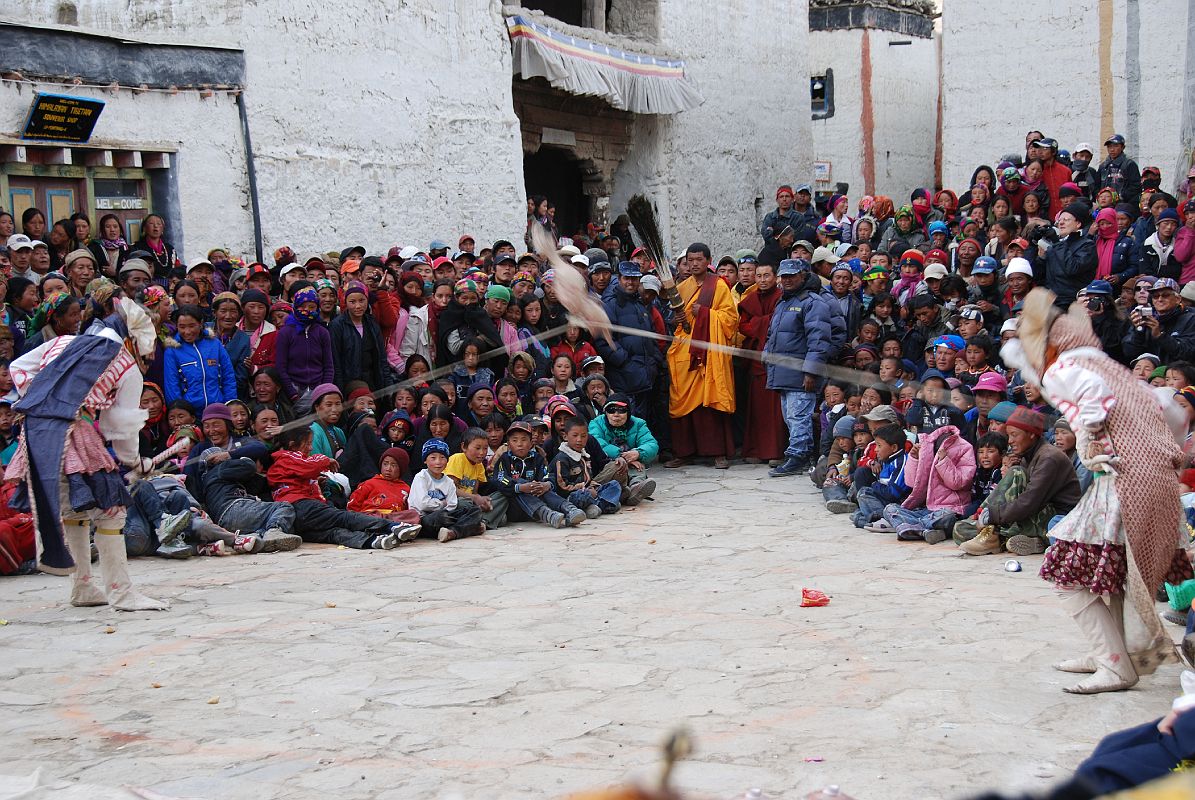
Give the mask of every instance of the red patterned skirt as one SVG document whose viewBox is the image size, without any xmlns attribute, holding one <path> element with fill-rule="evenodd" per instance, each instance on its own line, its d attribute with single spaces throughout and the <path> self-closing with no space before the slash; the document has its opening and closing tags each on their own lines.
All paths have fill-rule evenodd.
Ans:
<svg viewBox="0 0 1195 800">
<path fill-rule="evenodd" d="M 1107 543 L 1093 544 L 1073 541 L 1057 540 L 1046 552 L 1039 574 L 1041 578 L 1051 582 L 1060 589 L 1085 589 L 1097 594 L 1116 594 L 1124 592 L 1127 573 L 1127 558 L 1124 544 Z M 1195 576 L 1190 557 L 1181 548 L 1176 550 L 1164 582 L 1176 585 Z M 1158 587 L 1149 587 L 1151 592 Z"/>
</svg>

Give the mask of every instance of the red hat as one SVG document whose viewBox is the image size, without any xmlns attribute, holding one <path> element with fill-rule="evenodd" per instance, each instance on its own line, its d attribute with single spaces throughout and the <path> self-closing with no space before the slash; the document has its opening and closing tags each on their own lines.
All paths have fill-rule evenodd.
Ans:
<svg viewBox="0 0 1195 800">
<path fill-rule="evenodd" d="M 1018 238 L 1012 240 L 1009 244 L 1016 245 L 1022 249 L 1027 251 L 1030 247 L 1029 243 L 1026 239 L 1018 237 Z"/>
<path fill-rule="evenodd" d="M 388 457 L 393 458 L 396 462 L 399 468 L 399 472 L 400 476 L 406 473 L 409 468 L 409 456 L 405 450 L 396 447 L 392 447 L 385 450 L 379 460 L 379 470 L 383 460 Z"/>
<path fill-rule="evenodd" d="M 903 252 L 898 262 L 902 265 L 906 263 L 913 262 L 922 267 L 924 267 L 926 260 L 926 255 L 919 250 L 914 248 L 910 248 Z"/>
<path fill-rule="evenodd" d="M 464 234 L 459 238 L 458 243 L 458 247 L 462 247 L 465 241 L 475 241 L 474 237 L 468 234 Z"/>
<path fill-rule="evenodd" d="M 348 397 L 347 402 L 351 404 L 359 397 L 371 397 L 372 393 L 367 387 L 360 387 L 351 392 Z"/>
<path fill-rule="evenodd" d="M 446 265 L 455 268 L 454 262 L 449 258 L 444 255 L 433 260 L 431 265 L 433 270 L 438 269 L 442 266 Z"/>
<path fill-rule="evenodd" d="M 258 262 L 255 262 L 248 267 L 246 278 L 251 278 L 257 275 L 263 275 L 270 277 L 269 269 L 264 265 Z"/>
<path fill-rule="evenodd" d="M 946 251 L 936 248 L 930 250 L 925 256 L 925 263 L 934 262 L 939 263 L 944 265 L 949 264 L 949 255 Z"/>
<path fill-rule="evenodd" d="M 777 190 L 776 195 L 778 198 L 781 193 L 787 192 L 791 196 L 795 195 L 794 194 L 792 187 L 788 185 L 781 185 Z"/>
</svg>

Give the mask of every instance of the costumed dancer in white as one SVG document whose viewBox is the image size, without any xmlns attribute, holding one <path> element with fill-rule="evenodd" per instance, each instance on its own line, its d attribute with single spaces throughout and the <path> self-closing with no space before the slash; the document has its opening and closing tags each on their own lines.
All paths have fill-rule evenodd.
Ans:
<svg viewBox="0 0 1195 800">
<path fill-rule="evenodd" d="M 138 476 L 148 474 L 153 464 L 138 454 L 138 434 L 147 416 L 140 406 L 145 362 L 153 356 L 156 339 L 156 325 L 140 306 L 129 299 L 117 298 L 116 312 L 78 336 L 61 336 L 11 362 L 10 373 L 20 398 L 13 408 L 24 417 L 17 451 L 7 468 L 4 479 L 22 482 L 14 496 L 13 507 L 24 503 L 32 513 L 37 531 L 37 553 L 40 570 L 54 574 L 74 573 L 70 601 L 75 606 L 109 605 L 127 611 L 166 609 L 167 604 L 138 593 L 130 580 L 122 531 L 130 498 L 116 463 L 104 445 L 108 441 L 118 460 Z M 94 522 L 102 579 L 99 585 L 92 581 L 89 530 Z"/>
<path fill-rule="evenodd" d="M 1077 452 L 1095 480 L 1074 509 L 1049 532 L 1056 541 L 1046 552 L 1039 575 L 1057 587 L 1063 603 L 1091 643 L 1090 655 L 1055 664 L 1057 670 L 1090 675 L 1065 691 L 1086 694 L 1126 689 L 1138 683 L 1139 675 L 1152 674 L 1160 664 L 1177 658 L 1175 646 L 1162 627 L 1154 605 L 1154 594 L 1164 580 L 1176 583 L 1193 576 L 1181 522 L 1177 469 L 1181 463 L 1180 443 L 1185 435 L 1185 417 L 1171 400 L 1156 393 L 1102 351 L 1084 307 L 1074 303 L 1067 314 L 1054 306 L 1055 295 L 1039 287 L 1026 297 L 1017 335 L 1000 350 L 1006 364 L 1020 368 L 1025 379 L 1041 387 L 1046 400 L 1066 418 L 1077 439 Z M 1125 596 L 1133 612 L 1129 640 L 1139 628 L 1145 628 L 1140 643 L 1125 640 Z"/>
</svg>

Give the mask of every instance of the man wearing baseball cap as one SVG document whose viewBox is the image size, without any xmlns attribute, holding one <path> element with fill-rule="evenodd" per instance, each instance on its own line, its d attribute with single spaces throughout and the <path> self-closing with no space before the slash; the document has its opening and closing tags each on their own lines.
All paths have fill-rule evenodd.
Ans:
<svg viewBox="0 0 1195 800">
<path fill-rule="evenodd" d="M 1130 314 L 1128 332 L 1123 341 L 1123 357 L 1133 360 L 1145 353 L 1156 353 L 1163 363 L 1195 360 L 1195 310 L 1183 308 L 1179 296 L 1180 287 L 1173 278 L 1158 278 L 1150 289 L 1149 298 L 1153 314 L 1139 312 L 1135 308 Z"/>
<path fill-rule="evenodd" d="M 1080 190 L 1083 196 L 1089 204 L 1094 204 L 1099 188 L 1099 172 L 1090 164 L 1095 152 L 1090 144 L 1084 142 L 1078 144 L 1072 152 L 1071 172 L 1071 180 Z"/>
<path fill-rule="evenodd" d="M 1106 140 L 1104 144 L 1108 154 L 1100 165 L 1098 172 L 1099 188 L 1110 187 L 1118 193 L 1122 201 L 1136 206 L 1140 202 L 1141 186 L 1141 174 L 1138 165 L 1125 154 L 1125 138 L 1119 134 L 1115 134 Z"/>
<path fill-rule="evenodd" d="M 32 270 L 30 265 L 33 248 L 32 240 L 26 234 L 13 234 L 7 240 L 7 247 L 11 266 L 10 277 L 16 277 L 25 278 L 35 283 L 39 283 L 39 278 Z"/>
<path fill-rule="evenodd" d="M 1064 183 L 1070 181 L 1071 175 L 1071 169 L 1057 160 L 1059 149 L 1058 141 L 1048 137 L 1044 137 L 1033 142 L 1033 146 L 1037 148 L 1037 152 L 1043 165 L 1043 171 L 1042 180 L 1046 185 L 1050 200 L 1050 210 L 1062 208 L 1059 191 Z"/>
<path fill-rule="evenodd" d="M 767 363 L 767 389 L 779 392 L 783 417 L 788 429 L 788 444 L 784 451 L 785 461 L 769 472 L 769 477 L 784 477 L 808 472 L 816 459 L 812 420 L 824 365 L 835 355 L 829 334 L 831 325 L 828 304 L 817 297 L 817 282 L 809 278 L 810 265 L 802 259 L 785 259 L 777 271 L 783 293 L 773 312 L 764 348 L 764 353 L 793 359 L 794 363 Z"/>
</svg>

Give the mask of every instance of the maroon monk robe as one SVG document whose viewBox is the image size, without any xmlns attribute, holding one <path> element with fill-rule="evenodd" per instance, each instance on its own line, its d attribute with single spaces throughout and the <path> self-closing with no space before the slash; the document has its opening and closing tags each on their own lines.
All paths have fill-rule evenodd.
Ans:
<svg viewBox="0 0 1195 800">
<path fill-rule="evenodd" d="M 779 393 L 766 387 L 767 377 L 764 363 L 752 360 L 749 365 L 750 375 L 746 421 L 742 450 L 743 458 L 757 458 L 765 461 L 782 459 L 788 433 L 782 414 Z M 757 290 L 746 295 L 739 304 L 740 320 L 739 329 L 744 338 L 743 348 L 761 352 L 766 342 L 772 314 L 781 297 L 781 291 L 778 286 L 766 293 Z"/>
</svg>

